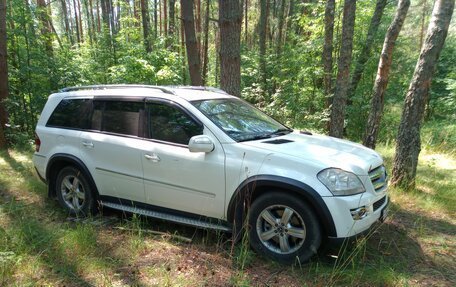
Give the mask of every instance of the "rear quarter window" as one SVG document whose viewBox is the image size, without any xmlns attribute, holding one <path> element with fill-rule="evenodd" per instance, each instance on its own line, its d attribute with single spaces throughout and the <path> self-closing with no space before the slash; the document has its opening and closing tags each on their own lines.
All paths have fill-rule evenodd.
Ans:
<svg viewBox="0 0 456 287">
<path fill-rule="evenodd" d="M 76 129 L 90 129 L 90 121 L 92 106 L 92 99 L 63 99 L 57 106 L 50 117 L 46 125 L 46 126 L 51 127 L 56 127 Z"/>
</svg>

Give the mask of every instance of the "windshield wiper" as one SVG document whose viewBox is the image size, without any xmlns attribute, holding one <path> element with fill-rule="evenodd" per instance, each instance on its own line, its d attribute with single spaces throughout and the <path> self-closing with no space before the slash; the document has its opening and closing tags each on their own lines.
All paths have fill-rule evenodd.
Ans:
<svg viewBox="0 0 456 287">
<path fill-rule="evenodd" d="M 294 130 L 287 128 L 280 128 L 282 129 L 277 129 L 277 130 L 271 133 L 269 133 L 269 135 L 270 137 L 277 136 L 285 135 L 290 133 Z"/>
<path fill-rule="evenodd" d="M 284 135 L 291 133 L 294 130 L 286 128 L 280 128 L 282 129 L 278 129 L 272 132 L 267 133 L 263 133 L 255 135 L 239 140 L 239 142 L 256 140 L 272 138 L 273 137 Z"/>
</svg>

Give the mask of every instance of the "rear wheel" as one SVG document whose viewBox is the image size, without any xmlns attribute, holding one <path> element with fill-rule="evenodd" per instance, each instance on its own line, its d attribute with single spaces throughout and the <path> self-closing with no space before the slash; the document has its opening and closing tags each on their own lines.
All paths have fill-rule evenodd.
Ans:
<svg viewBox="0 0 456 287">
<path fill-rule="evenodd" d="M 273 192 L 262 195 L 254 201 L 251 207 L 249 215 L 249 235 L 252 248 L 258 253 L 283 263 L 304 262 L 308 261 L 317 251 L 321 243 L 321 233 L 320 226 L 317 219 L 309 205 L 295 196 L 281 192 Z"/>
<path fill-rule="evenodd" d="M 89 215 L 93 211 L 94 205 L 94 199 L 92 190 L 84 173 L 72 166 L 66 166 L 59 173 L 56 180 L 56 194 L 60 204 L 72 215 L 85 216 Z"/>
</svg>

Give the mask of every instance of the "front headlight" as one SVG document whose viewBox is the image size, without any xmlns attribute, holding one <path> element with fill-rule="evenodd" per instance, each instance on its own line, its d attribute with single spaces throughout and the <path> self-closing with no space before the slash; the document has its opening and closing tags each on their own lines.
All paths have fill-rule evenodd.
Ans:
<svg viewBox="0 0 456 287">
<path fill-rule="evenodd" d="M 363 185 L 358 176 L 350 172 L 335 168 L 328 168 L 318 173 L 317 177 L 329 190 L 333 195 L 338 196 L 344 196 L 358 194 L 366 191 Z"/>
</svg>

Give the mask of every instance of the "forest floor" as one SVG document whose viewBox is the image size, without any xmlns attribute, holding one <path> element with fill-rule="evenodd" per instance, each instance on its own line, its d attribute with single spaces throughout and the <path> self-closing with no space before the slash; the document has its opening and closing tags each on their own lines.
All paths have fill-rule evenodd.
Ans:
<svg viewBox="0 0 456 287">
<path fill-rule="evenodd" d="M 391 210 L 389 218 L 364 239 L 340 252 L 334 250 L 313 259 L 309 264 L 285 266 L 274 263 L 255 254 L 243 244 L 232 246 L 228 235 L 124 214 L 114 211 L 105 210 L 103 215 L 81 220 L 68 217 L 54 200 L 48 199 L 45 185 L 34 176 L 31 152 L 10 151 L 0 153 L 0 286 L 342 286 L 456 286 L 456 156 L 423 150 L 420 159 L 416 191 L 407 193 L 390 188 Z M 393 147 L 380 147 L 379 151 L 385 158 L 387 165 L 391 166 Z"/>
</svg>

